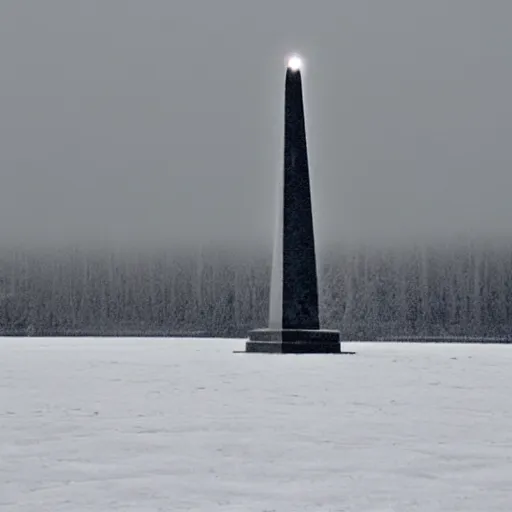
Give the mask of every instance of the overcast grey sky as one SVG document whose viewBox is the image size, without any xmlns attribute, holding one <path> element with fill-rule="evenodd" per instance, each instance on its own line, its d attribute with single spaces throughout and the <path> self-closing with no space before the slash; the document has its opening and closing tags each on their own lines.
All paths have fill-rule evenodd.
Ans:
<svg viewBox="0 0 512 512">
<path fill-rule="evenodd" d="M 272 240 L 276 174 L 281 168 L 284 65 L 286 53 L 297 50 L 308 60 L 305 74 L 306 113 L 315 209 L 319 240 L 361 237 L 374 240 L 470 232 L 512 236 L 512 103 L 510 99 L 512 88 L 512 3 L 508 0 L 306 0 L 172 0 L 3 0 L 0 4 L 0 242 L 48 240 L 60 241 L 95 240 L 162 242 L 185 236 L 194 239 Z"/>
</svg>

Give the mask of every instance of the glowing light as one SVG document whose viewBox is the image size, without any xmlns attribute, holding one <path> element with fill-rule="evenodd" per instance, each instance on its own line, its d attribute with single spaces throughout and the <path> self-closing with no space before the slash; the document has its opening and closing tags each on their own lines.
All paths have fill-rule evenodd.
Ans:
<svg viewBox="0 0 512 512">
<path fill-rule="evenodd" d="M 296 72 L 300 70 L 302 66 L 302 60 L 299 56 L 295 55 L 288 60 L 288 68 L 292 71 Z"/>
</svg>

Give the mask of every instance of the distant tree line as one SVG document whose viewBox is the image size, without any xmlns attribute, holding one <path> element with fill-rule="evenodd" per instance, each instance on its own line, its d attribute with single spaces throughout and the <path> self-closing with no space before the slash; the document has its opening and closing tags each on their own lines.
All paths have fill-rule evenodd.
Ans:
<svg viewBox="0 0 512 512">
<path fill-rule="evenodd" d="M 0 251 L 0 335 L 160 335 L 186 333 L 213 336 L 244 336 L 249 329 L 267 324 L 271 261 L 271 251 L 250 249 L 243 252 L 208 246 L 197 249 L 149 251 L 63 250 L 49 252 L 22 250 Z M 378 249 L 361 246 L 348 248 L 336 247 L 321 251 L 319 258 L 321 309 L 323 327 L 340 329 L 345 339 L 373 339 L 394 335 L 509 335 L 512 325 L 512 246 L 470 243 L 457 246 L 417 246 L 406 249 Z"/>
</svg>

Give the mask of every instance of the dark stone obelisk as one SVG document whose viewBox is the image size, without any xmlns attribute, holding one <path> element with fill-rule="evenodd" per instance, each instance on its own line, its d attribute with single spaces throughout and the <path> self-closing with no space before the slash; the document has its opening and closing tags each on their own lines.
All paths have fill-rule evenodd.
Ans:
<svg viewBox="0 0 512 512">
<path fill-rule="evenodd" d="M 319 313 L 318 285 L 310 183 L 300 62 L 291 60 L 287 70 L 285 87 L 284 166 L 280 195 L 280 203 L 273 262 L 270 304 L 270 316 L 268 328 L 251 331 L 246 346 L 246 352 L 298 353 L 340 353 L 340 340 L 339 331 L 320 330 Z"/>
</svg>

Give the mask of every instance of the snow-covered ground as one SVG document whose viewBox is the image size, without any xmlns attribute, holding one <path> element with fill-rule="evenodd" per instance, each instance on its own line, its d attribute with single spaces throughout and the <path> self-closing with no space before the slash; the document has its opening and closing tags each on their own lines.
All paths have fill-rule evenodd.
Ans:
<svg viewBox="0 0 512 512">
<path fill-rule="evenodd" d="M 512 346 L 413 344 L 346 344 L 344 348 L 358 351 L 355 356 L 233 354 L 244 347 L 243 340 L 109 339 L 0 339 L 0 509 L 11 512 L 150 511 L 350 511 L 359 512 L 512 511 Z"/>
</svg>

